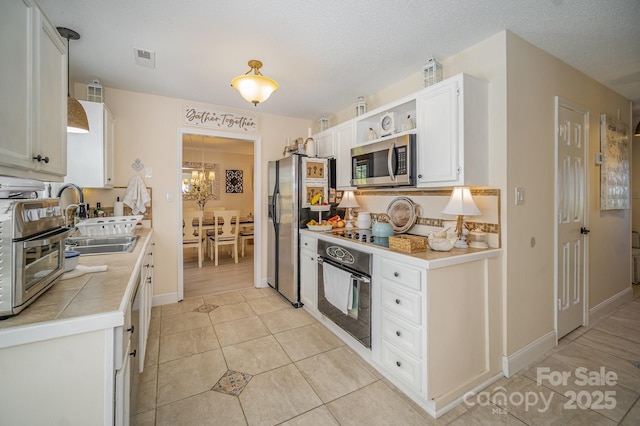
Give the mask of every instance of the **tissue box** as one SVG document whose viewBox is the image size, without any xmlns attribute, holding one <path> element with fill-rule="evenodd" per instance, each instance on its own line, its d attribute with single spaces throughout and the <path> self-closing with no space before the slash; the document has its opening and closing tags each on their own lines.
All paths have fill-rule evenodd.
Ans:
<svg viewBox="0 0 640 426">
<path fill-rule="evenodd" d="M 98 236 L 121 235 L 129 235 L 133 234 L 137 224 L 143 217 L 143 215 L 136 215 L 132 216 L 118 216 L 94 218 L 82 221 L 75 225 L 82 236 Z"/>
</svg>

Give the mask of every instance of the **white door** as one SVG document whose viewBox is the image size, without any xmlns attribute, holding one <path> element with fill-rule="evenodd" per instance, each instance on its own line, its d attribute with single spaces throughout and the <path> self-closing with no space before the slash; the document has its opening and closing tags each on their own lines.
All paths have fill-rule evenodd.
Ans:
<svg viewBox="0 0 640 426">
<path fill-rule="evenodd" d="M 557 219 L 556 234 L 556 261 L 555 265 L 556 275 L 555 287 L 556 303 L 556 330 L 558 339 L 585 323 L 586 298 L 586 236 L 588 232 L 586 228 L 586 200 L 587 192 L 586 161 L 588 149 L 588 127 L 589 111 L 556 97 L 556 215 Z"/>
</svg>

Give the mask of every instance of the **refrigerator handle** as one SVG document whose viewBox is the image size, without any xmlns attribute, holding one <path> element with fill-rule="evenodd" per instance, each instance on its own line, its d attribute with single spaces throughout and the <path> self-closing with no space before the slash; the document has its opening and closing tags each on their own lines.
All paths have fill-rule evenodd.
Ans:
<svg viewBox="0 0 640 426">
<path fill-rule="evenodd" d="M 281 223 L 281 216 L 282 206 L 280 193 L 278 192 L 276 195 L 276 221 L 277 223 Z"/>
</svg>

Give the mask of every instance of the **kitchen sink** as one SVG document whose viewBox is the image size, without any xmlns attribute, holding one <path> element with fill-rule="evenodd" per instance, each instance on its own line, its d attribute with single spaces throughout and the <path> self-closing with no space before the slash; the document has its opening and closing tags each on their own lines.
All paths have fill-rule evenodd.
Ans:
<svg viewBox="0 0 640 426">
<path fill-rule="evenodd" d="M 67 238 L 66 243 L 67 247 L 79 252 L 84 255 L 108 254 L 121 253 L 127 253 L 133 250 L 139 236 L 131 235 L 126 236 L 106 236 L 94 237 L 90 236 L 72 237 Z"/>
</svg>

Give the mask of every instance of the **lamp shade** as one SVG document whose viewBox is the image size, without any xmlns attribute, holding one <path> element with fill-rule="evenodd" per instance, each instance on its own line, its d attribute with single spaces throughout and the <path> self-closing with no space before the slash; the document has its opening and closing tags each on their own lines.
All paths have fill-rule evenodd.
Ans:
<svg viewBox="0 0 640 426">
<path fill-rule="evenodd" d="M 89 125 L 87 116 L 86 112 L 82 106 L 79 101 L 71 97 L 67 97 L 67 133 L 89 133 Z"/>
<path fill-rule="evenodd" d="M 245 100 L 256 105 L 267 100 L 273 92 L 279 88 L 278 83 L 272 79 L 262 75 L 259 70 L 262 66 L 261 62 L 257 60 L 250 60 L 248 64 L 251 68 L 246 74 L 236 77 L 231 81 L 231 85 L 237 90 Z"/>
<path fill-rule="evenodd" d="M 471 194 L 470 189 L 466 187 L 455 187 L 447 205 L 442 212 L 446 214 L 466 216 L 481 215 L 481 212 L 473 201 Z"/>
<path fill-rule="evenodd" d="M 342 199 L 340 203 L 337 207 L 340 208 L 356 208 L 360 207 L 354 196 L 353 191 L 345 191 L 343 195 Z"/>
</svg>

